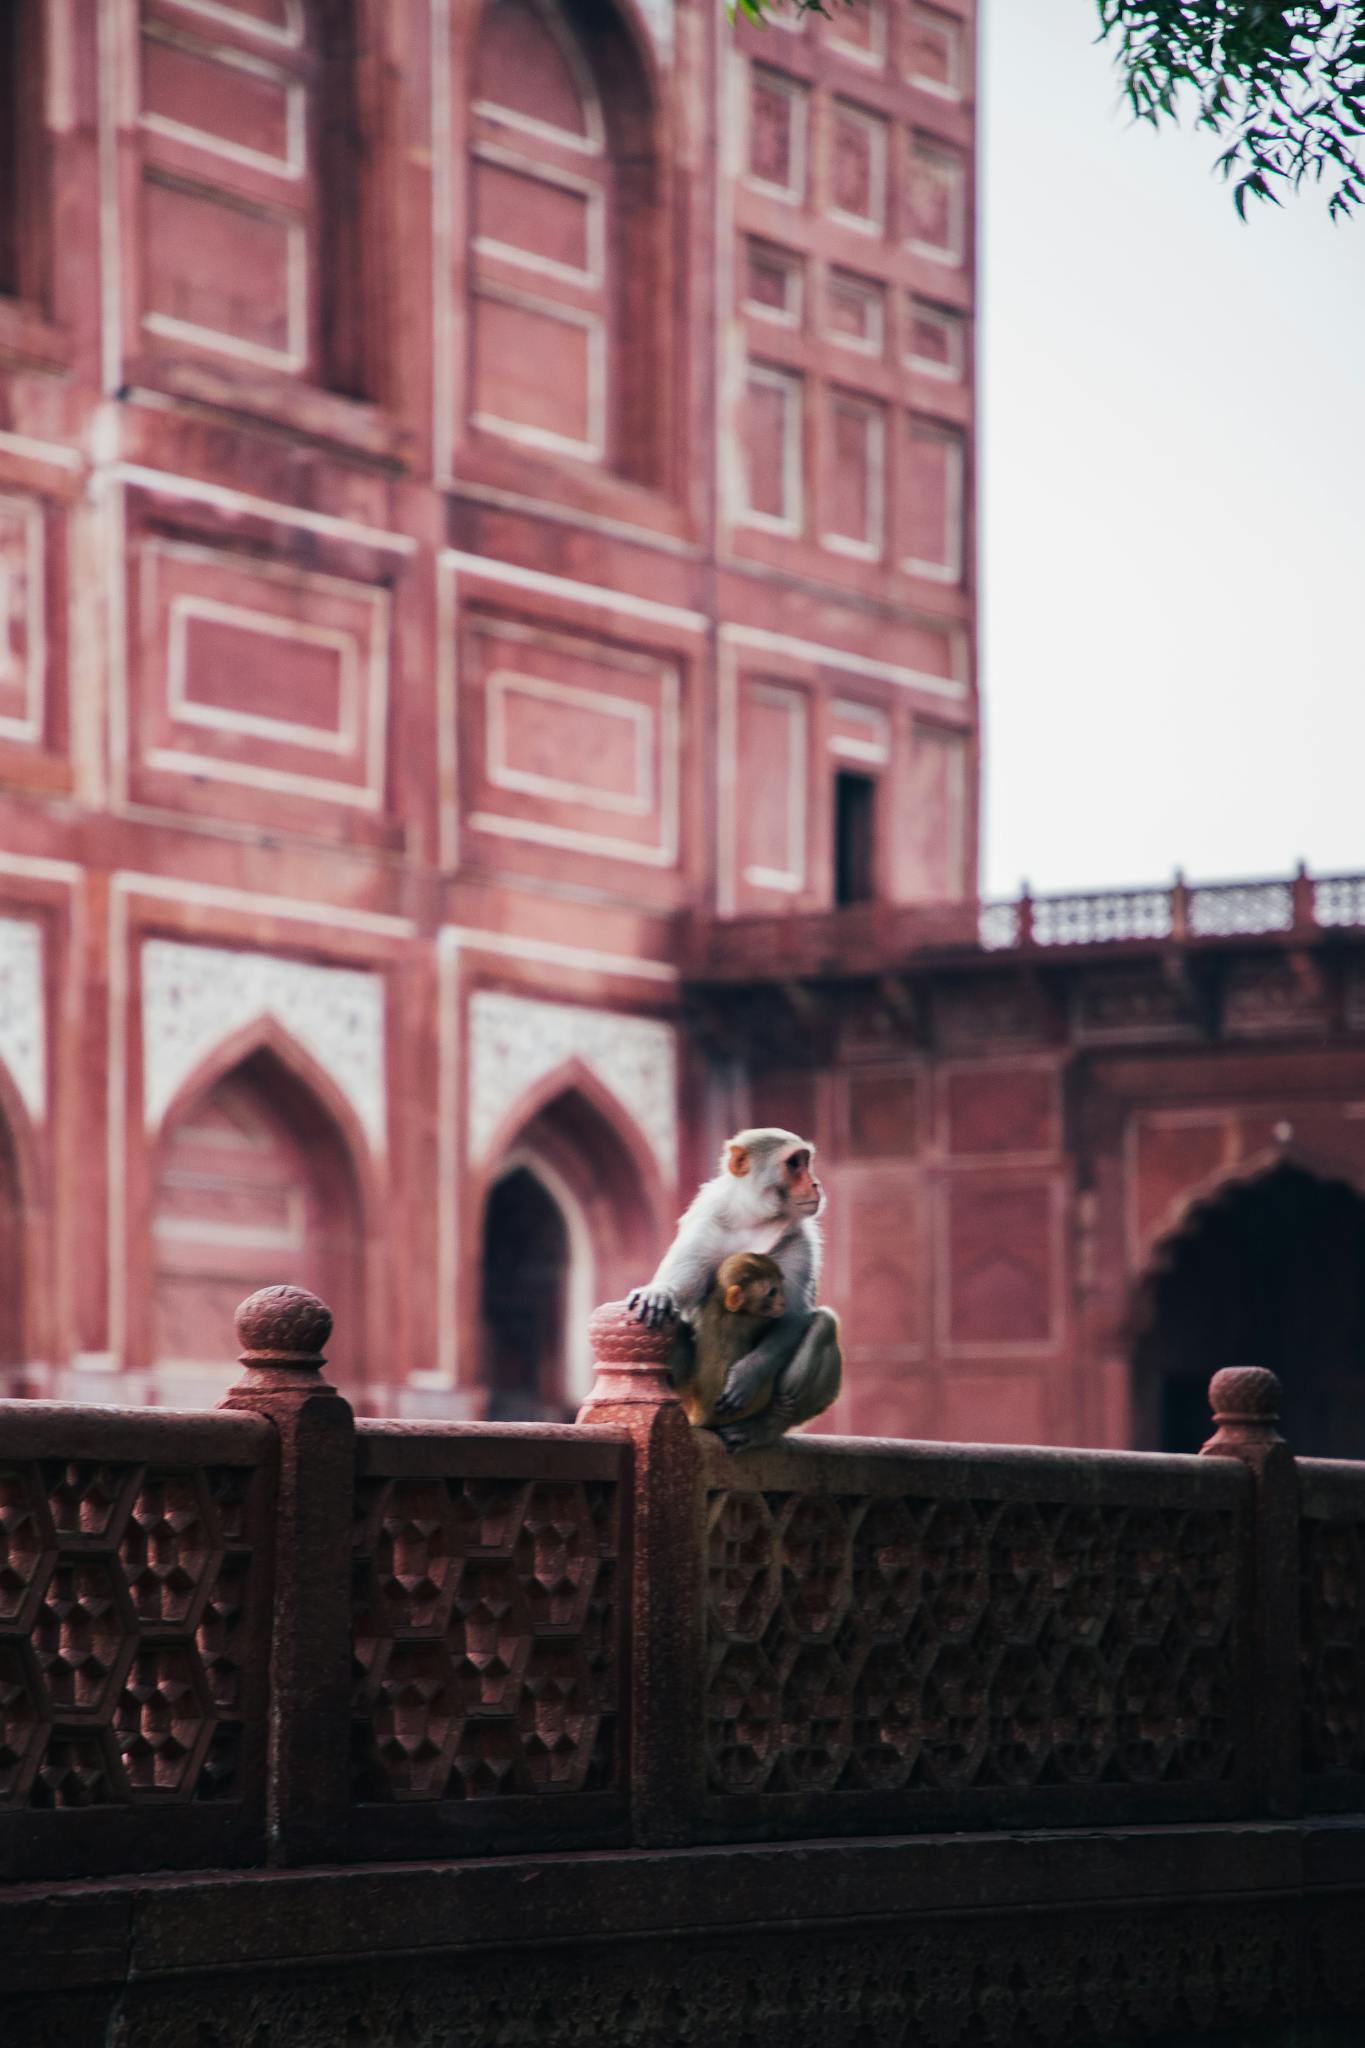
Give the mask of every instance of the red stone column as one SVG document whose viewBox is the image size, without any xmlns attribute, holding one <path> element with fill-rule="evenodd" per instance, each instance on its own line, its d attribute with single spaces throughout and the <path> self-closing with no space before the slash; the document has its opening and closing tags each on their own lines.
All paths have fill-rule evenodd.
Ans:
<svg viewBox="0 0 1365 2048">
<path fill-rule="evenodd" d="M 350 1580 L 354 1476 L 354 1422 L 348 1402 L 323 1378 L 323 1348 L 332 1330 L 332 1313 L 317 1297 L 297 1288 L 275 1285 L 253 1294 L 238 1309 L 236 1319 L 244 1373 L 220 1406 L 254 1410 L 273 1422 L 279 1441 L 271 1649 L 267 1832 L 271 1861 L 298 1864 L 335 1860 L 344 1854 L 349 1802 L 349 1731 L 351 1676 Z"/>
<path fill-rule="evenodd" d="M 700 1463 L 694 1433 L 668 1381 L 669 1332 L 643 1329 L 621 1302 L 597 1308 L 590 1323 L 598 1376 L 578 1421 L 622 1428 L 631 1436 L 631 1588 L 629 1666 L 630 1759 L 632 1838 L 640 1846 L 673 1846 L 691 1838 L 703 1791 L 703 1709 L 704 1597 Z"/>
<path fill-rule="evenodd" d="M 1252 1709 L 1260 1810 L 1275 1816 L 1295 1816 L 1302 1811 L 1301 1760 L 1301 1681 L 1299 1657 L 1299 1506 L 1297 1468 L 1292 1452 L 1277 1430 L 1281 1388 L 1276 1375 L 1260 1367 L 1233 1367 L 1215 1373 L 1208 1389 L 1216 1428 L 1200 1455 L 1238 1458 L 1251 1469 L 1255 1484 Z"/>
</svg>

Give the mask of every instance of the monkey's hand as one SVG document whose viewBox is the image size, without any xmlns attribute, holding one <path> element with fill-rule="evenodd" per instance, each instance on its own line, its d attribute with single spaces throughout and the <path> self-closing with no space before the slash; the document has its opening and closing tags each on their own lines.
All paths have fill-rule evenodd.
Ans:
<svg viewBox="0 0 1365 2048">
<path fill-rule="evenodd" d="M 627 1297 L 627 1307 L 634 1312 L 637 1321 L 651 1328 L 658 1328 L 677 1317 L 677 1300 L 671 1289 L 651 1285 L 634 1288 Z"/>
<path fill-rule="evenodd" d="M 754 1347 L 731 1366 L 720 1396 L 712 1408 L 713 1419 L 722 1422 L 734 1416 L 751 1403 L 788 1365 L 799 1348 L 811 1320 L 809 1313 L 788 1311 L 771 1322 L 766 1333 Z"/>
<path fill-rule="evenodd" d="M 772 1365 L 757 1346 L 730 1366 L 723 1389 L 713 1404 L 713 1420 L 720 1421 L 735 1416 L 759 1395 L 772 1376 Z"/>
</svg>

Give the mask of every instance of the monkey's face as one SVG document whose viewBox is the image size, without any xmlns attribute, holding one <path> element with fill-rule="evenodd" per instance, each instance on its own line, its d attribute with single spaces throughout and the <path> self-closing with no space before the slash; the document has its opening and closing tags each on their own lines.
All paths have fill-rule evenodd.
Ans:
<svg viewBox="0 0 1365 2048">
<path fill-rule="evenodd" d="M 774 1128 L 742 1132 L 727 1142 L 722 1159 L 722 1172 L 745 1182 L 754 1217 L 786 1216 L 804 1218 L 816 1217 L 823 1204 L 823 1189 L 812 1173 L 813 1146 L 792 1133 Z"/>
<path fill-rule="evenodd" d="M 785 1313 L 786 1305 L 784 1288 L 780 1279 L 766 1282 L 760 1281 L 752 1282 L 748 1290 L 748 1312 L 766 1319 L 774 1319 Z"/>
<path fill-rule="evenodd" d="M 781 1280 L 759 1277 L 740 1283 L 731 1284 L 725 1292 L 725 1306 L 728 1311 L 762 1319 L 774 1319 L 785 1313 L 785 1293 Z"/>
<path fill-rule="evenodd" d="M 823 1202 L 822 1186 L 812 1173 L 812 1151 L 804 1147 L 795 1147 L 785 1153 L 779 1164 L 780 1182 L 788 1204 L 795 1213 L 811 1218 L 818 1214 Z"/>
</svg>

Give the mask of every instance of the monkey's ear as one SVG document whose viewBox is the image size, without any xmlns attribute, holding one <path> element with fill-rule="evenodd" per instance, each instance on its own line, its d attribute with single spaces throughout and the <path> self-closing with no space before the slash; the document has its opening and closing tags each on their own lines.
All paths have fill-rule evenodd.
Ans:
<svg viewBox="0 0 1365 2048">
<path fill-rule="evenodd" d="M 741 1144 L 731 1141 L 726 1148 L 726 1168 L 732 1175 L 742 1176 L 750 1172 L 750 1160 L 747 1148 Z"/>
<path fill-rule="evenodd" d="M 725 1291 L 725 1307 L 727 1312 L 734 1313 L 740 1308 L 744 1297 L 744 1288 L 737 1283 L 732 1283 Z"/>
</svg>

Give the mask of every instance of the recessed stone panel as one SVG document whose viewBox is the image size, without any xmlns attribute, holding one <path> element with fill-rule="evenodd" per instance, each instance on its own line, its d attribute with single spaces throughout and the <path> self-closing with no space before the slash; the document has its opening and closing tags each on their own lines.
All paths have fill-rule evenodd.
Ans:
<svg viewBox="0 0 1365 2048">
<path fill-rule="evenodd" d="M 803 310 L 804 258 L 750 237 L 744 249 L 743 307 L 749 313 L 784 326 L 796 327 L 801 324 Z"/>
<path fill-rule="evenodd" d="M 229 52 L 145 35 L 143 42 L 143 121 L 155 132 L 240 166 L 297 177 L 305 161 L 305 112 L 302 87 L 267 64 Z"/>
<path fill-rule="evenodd" d="M 949 381 L 960 381 L 965 372 L 966 350 L 965 317 L 956 311 L 912 296 L 907 307 L 908 325 L 906 355 L 910 368 Z"/>
<path fill-rule="evenodd" d="M 907 1158 L 917 1149 L 920 1134 L 919 1079 L 911 1074 L 853 1070 L 847 1078 L 847 1140 L 850 1156 L 865 1159 Z"/>
<path fill-rule="evenodd" d="M 483 290 L 471 300 L 472 334 L 473 419 L 478 426 L 525 445 L 593 457 L 601 453 L 604 424 L 604 338 L 597 320 L 525 298 Z"/>
<path fill-rule="evenodd" d="M 0 739 L 35 743 L 42 737 L 45 675 L 45 616 L 44 593 L 45 541 L 43 508 L 38 500 L 17 495 L 0 495 Z"/>
<path fill-rule="evenodd" d="M 752 364 L 748 376 L 743 417 L 745 477 L 745 514 L 750 523 L 788 532 L 799 530 L 802 517 L 803 426 L 803 384 L 797 374 Z"/>
<path fill-rule="evenodd" d="M 961 98 L 965 79 L 965 43 L 962 23 L 954 17 L 932 6 L 916 5 L 909 9 L 905 69 L 911 83 L 946 98 Z"/>
<path fill-rule="evenodd" d="M 882 407 L 847 393 L 834 391 L 829 394 L 825 446 L 825 466 L 822 511 L 822 538 L 827 546 L 840 553 L 875 559 L 881 552 L 883 539 L 884 470 L 885 429 Z"/>
<path fill-rule="evenodd" d="M 881 355 L 885 324 L 884 288 L 874 281 L 840 270 L 831 270 L 827 281 L 825 303 L 825 330 L 828 338 L 841 345 L 869 355 Z"/>
<path fill-rule="evenodd" d="M 838 219 L 864 232 L 879 233 L 885 220 L 887 148 L 887 126 L 881 116 L 844 101 L 834 101 L 831 114 L 829 211 Z"/>
<path fill-rule="evenodd" d="M 817 1122 L 817 1072 L 808 1068 L 768 1068 L 755 1071 L 751 1078 L 749 1114 L 752 1125 L 760 1127 L 773 1126 L 791 1131 L 814 1141 Z"/>
<path fill-rule="evenodd" d="M 501 253 L 530 270 L 586 276 L 595 273 L 599 258 L 594 234 L 593 193 L 549 178 L 527 165 L 497 161 L 478 154 L 472 162 L 475 233 L 484 252 Z"/>
<path fill-rule="evenodd" d="M 839 1305 L 845 1340 L 849 1345 L 919 1349 L 923 1340 L 923 1313 L 927 1292 L 918 1225 L 919 1195 L 917 1176 L 880 1171 L 873 1177 L 861 1177 L 841 1189 L 842 1229 L 848 1247 L 846 1297 Z"/>
<path fill-rule="evenodd" d="M 825 29 L 826 42 L 840 57 L 878 68 L 884 66 L 887 41 L 887 0 L 849 0 L 832 12 Z"/>
<path fill-rule="evenodd" d="M 381 809 L 385 794 L 390 601 L 387 590 L 343 578 L 267 563 L 230 550 L 150 538 L 142 544 L 134 587 L 140 643 L 152 653 L 135 706 L 141 766 L 181 781 L 186 799 L 203 804 L 202 785 L 229 785 L 255 793 L 276 818 L 281 799 L 291 794 L 372 812 Z"/>
<path fill-rule="evenodd" d="M 757 183 L 798 202 L 805 194 L 808 102 L 804 85 L 762 65 L 754 65 L 750 71 L 747 157 L 749 176 Z"/>
<path fill-rule="evenodd" d="M 477 832 L 656 866 L 669 866 L 677 859 L 680 689 L 679 671 L 671 661 L 593 639 L 475 613 L 466 621 L 461 648 L 465 742 L 461 753 L 467 819 Z"/>
<path fill-rule="evenodd" d="M 153 334 L 274 368 L 297 371 L 307 362 L 307 247 L 302 223 L 208 190 L 186 188 L 148 176 L 144 186 L 145 325 Z"/>
<path fill-rule="evenodd" d="M 753 890 L 793 893 L 803 888 L 806 876 L 806 810 L 808 713 L 805 693 L 780 684 L 750 679 L 742 691 L 740 706 L 740 759 L 753 769 L 744 781 L 745 801 L 739 815 L 739 850 L 742 880 Z"/>
<path fill-rule="evenodd" d="M 962 158 L 946 146 L 915 133 L 910 140 L 906 196 L 907 238 L 915 251 L 945 263 L 958 264 L 964 259 L 966 234 L 966 167 Z"/>
<path fill-rule="evenodd" d="M 1056 1224 L 1053 1187 L 1049 1181 L 983 1181 L 976 1179 L 952 1181 L 944 1191 L 946 1275 L 946 1341 L 955 1346 L 1049 1347 L 1056 1340 L 1055 1301 Z"/>
<path fill-rule="evenodd" d="M 967 742 L 961 734 L 918 726 L 914 731 L 909 758 L 905 769 L 906 801 L 898 807 L 894 822 L 898 890 L 906 901 L 939 901 L 959 899 L 965 886 L 967 810 Z"/>
<path fill-rule="evenodd" d="M 955 1154 L 1055 1152 L 1061 1143 L 1059 1081 L 1053 1070 L 1036 1067 L 982 1067 L 956 1070 L 945 1075 L 944 1092 L 947 1146 Z"/>
<path fill-rule="evenodd" d="M 961 434 L 935 423 L 913 418 L 909 424 L 906 449 L 908 511 L 905 541 L 906 565 L 911 573 L 955 584 L 962 574 L 965 459 Z"/>
</svg>

